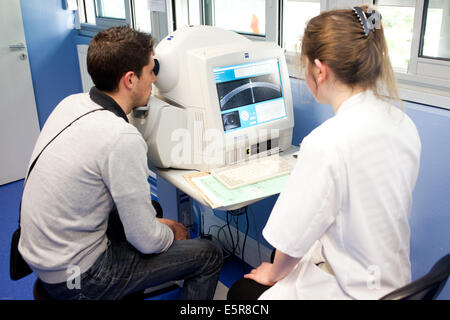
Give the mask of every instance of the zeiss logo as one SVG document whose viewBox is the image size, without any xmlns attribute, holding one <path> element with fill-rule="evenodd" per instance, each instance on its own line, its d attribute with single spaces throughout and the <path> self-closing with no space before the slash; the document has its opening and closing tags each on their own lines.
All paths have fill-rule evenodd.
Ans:
<svg viewBox="0 0 450 320">
<path fill-rule="evenodd" d="M 245 52 L 247 53 L 244 53 L 244 57 L 245 59 L 249 59 L 249 53 Z"/>
</svg>

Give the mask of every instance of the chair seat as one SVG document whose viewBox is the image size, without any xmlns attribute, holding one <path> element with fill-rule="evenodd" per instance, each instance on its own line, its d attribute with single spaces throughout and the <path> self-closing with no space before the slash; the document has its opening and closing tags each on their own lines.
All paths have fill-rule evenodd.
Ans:
<svg viewBox="0 0 450 320">
<path fill-rule="evenodd" d="M 34 284 L 33 291 L 33 296 L 35 300 L 54 300 L 50 295 L 45 289 L 40 279 L 37 279 Z"/>
<path fill-rule="evenodd" d="M 422 277 L 388 294 L 381 298 L 383 300 L 432 300 L 439 296 L 440 293 L 445 285 L 450 274 L 450 254 L 447 254 L 434 264 L 430 271 Z"/>
</svg>

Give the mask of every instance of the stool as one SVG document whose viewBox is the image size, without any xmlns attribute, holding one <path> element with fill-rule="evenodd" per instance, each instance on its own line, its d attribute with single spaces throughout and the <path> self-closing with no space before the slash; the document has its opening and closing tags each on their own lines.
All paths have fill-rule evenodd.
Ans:
<svg viewBox="0 0 450 320">
<path fill-rule="evenodd" d="M 54 300 L 50 295 L 45 289 L 40 279 L 39 278 L 35 281 L 33 289 L 33 294 L 34 300 Z"/>
</svg>

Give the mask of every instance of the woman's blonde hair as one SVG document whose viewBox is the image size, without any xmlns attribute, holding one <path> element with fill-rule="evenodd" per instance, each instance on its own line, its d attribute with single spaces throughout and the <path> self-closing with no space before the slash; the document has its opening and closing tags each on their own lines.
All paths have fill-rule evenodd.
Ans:
<svg viewBox="0 0 450 320">
<path fill-rule="evenodd" d="M 366 37 L 363 26 L 353 10 L 336 10 L 323 12 L 309 21 L 305 29 L 301 49 L 301 60 L 304 67 L 307 58 L 312 66 L 316 58 L 328 65 L 336 76 L 337 80 L 351 87 L 359 86 L 365 89 L 371 89 L 379 98 L 381 92 L 386 93 L 389 98 L 400 101 L 394 74 L 388 53 L 388 49 L 381 22 L 376 25 Z M 367 14 L 368 6 L 360 6 L 362 10 Z"/>
</svg>

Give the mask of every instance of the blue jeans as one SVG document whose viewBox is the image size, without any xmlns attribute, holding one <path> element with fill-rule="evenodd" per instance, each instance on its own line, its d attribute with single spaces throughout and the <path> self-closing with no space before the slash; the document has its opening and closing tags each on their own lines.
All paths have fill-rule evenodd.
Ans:
<svg viewBox="0 0 450 320">
<path fill-rule="evenodd" d="M 107 299 L 111 300 L 120 299 L 129 294 L 145 290 L 147 288 L 161 284 L 171 280 L 184 280 L 184 284 L 181 290 L 181 299 L 185 300 L 212 299 L 214 295 L 223 261 L 222 250 L 211 241 L 203 239 L 192 239 L 188 240 L 174 241 L 171 247 L 166 252 L 155 254 L 144 255 L 136 250 L 125 241 L 111 242 L 103 254 L 99 257 L 91 268 L 81 275 L 80 288 L 69 289 L 67 283 L 51 284 L 43 283 L 44 287 L 50 295 L 56 299 Z"/>
</svg>

